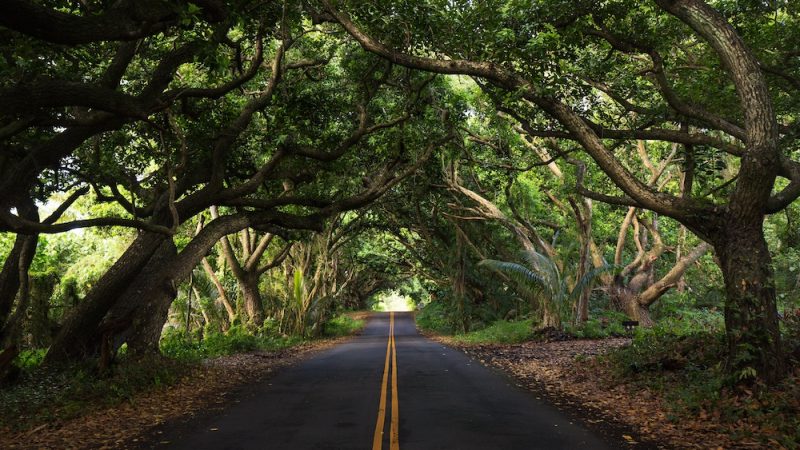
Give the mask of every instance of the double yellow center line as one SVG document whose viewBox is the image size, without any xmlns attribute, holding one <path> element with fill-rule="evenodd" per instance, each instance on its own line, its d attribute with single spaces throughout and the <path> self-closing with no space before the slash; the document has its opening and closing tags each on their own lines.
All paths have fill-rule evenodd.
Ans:
<svg viewBox="0 0 800 450">
<path fill-rule="evenodd" d="M 383 433 L 385 426 L 386 406 L 387 398 L 388 378 L 391 358 L 391 376 L 392 386 L 390 437 L 389 436 L 390 450 L 399 450 L 399 410 L 397 380 L 397 359 L 394 332 L 394 312 L 390 312 L 390 318 L 389 335 L 387 346 L 386 355 L 381 388 L 381 394 L 376 425 L 373 440 L 373 450 L 381 450 L 383 441 Z"/>
</svg>

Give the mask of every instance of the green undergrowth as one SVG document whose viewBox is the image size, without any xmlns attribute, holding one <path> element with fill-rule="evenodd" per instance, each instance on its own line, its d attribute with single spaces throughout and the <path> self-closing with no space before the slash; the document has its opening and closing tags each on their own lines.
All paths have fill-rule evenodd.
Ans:
<svg viewBox="0 0 800 450">
<path fill-rule="evenodd" d="M 627 336 L 627 333 L 621 322 L 628 320 L 627 316 L 621 312 L 602 310 L 592 314 L 590 319 L 585 322 L 579 324 L 567 323 L 564 327 L 565 334 L 570 337 L 580 339 L 601 339 L 611 337 Z"/>
<path fill-rule="evenodd" d="M 161 350 L 164 355 L 170 358 L 189 361 L 254 351 L 273 351 L 288 348 L 298 344 L 304 340 L 300 337 L 258 332 L 253 333 L 238 325 L 232 327 L 225 333 L 214 332 L 208 334 L 202 339 L 189 336 L 179 330 L 167 330 L 162 337 Z"/>
<path fill-rule="evenodd" d="M 416 326 L 422 330 L 439 334 L 451 334 L 454 328 L 451 319 L 452 316 L 443 304 L 435 302 L 431 302 L 419 310 L 415 315 Z"/>
<path fill-rule="evenodd" d="M 295 346 L 310 339 L 299 336 L 284 335 L 276 332 L 267 323 L 262 329 L 251 331 L 240 325 L 235 325 L 224 333 L 216 332 L 207 333 L 203 340 L 196 336 L 188 336 L 181 330 L 173 329 L 165 331 L 161 341 L 161 350 L 164 355 L 174 359 L 191 361 L 253 351 L 274 351 L 281 350 Z M 357 319 L 348 314 L 340 314 L 322 325 L 321 337 L 338 337 L 353 334 L 364 326 L 364 320 Z"/>
<path fill-rule="evenodd" d="M 325 323 L 323 327 L 323 335 L 329 337 L 339 337 L 351 335 L 357 332 L 363 328 L 365 324 L 365 319 L 356 318 L 349 314 L 342 314 Z"/>
<path fill-rule="evenodd" d="M 418 327 L 425 331 L 443 335 L 452 335 L 457 342 L 478 344 L 489 343 L 503 344 L 524 342 L 528 340 L 547 339 L 553 338 L 552 329 L 545 333 L 536 332 L 532 319 L 512 321 L 504 320 L 496 320 L 483 327 L 472 330 L 466 333 L 453 333 L 453 326 L 446 318 L 445 312 L 438 305 L 430 304 L 416 315 L 416 322 Z M 564 330 L 556 333 L 560 339 L 599 339 L 629 335 L 621 324 L 628 318 L 623 314 L 613 311 L 602 310 L 593 312 L 592 318 L 581 324 L 564 323 Z"/>
<path fill-rule="evenodd" d="M 27 367 L 23 369 L 16 383 L 0 389 L 0 428 L 9 428 L 13 430 L 23 430 L 40 424 L 77 417 L 93 410 L 116 405 L 131 400 L 143 392 L 173 384 L 190 372 L 192 365 L 162 357 L 157 356 L 133 361 L 123 360 L 111 367 L 107 373 L 98 374 L 96 364 L 82 364 L 56 370 L 37 367 Z"/>
<path fill-rule="evenodd" d="M 705 318 L 692 318 L 698 322 L 690 324 L 679 324 L 666 321 L 649 330 L 638 330 L 630 346 L 618 349 L 598 358 L 596 369 L 603 370 L 619 382 L 630 384 L 637 390 L 647 389 L 658 394 L 665 399 L 667 418 L 674 422 L 700 420 L 717 422 L 721 430 L 736 440 L 743 440 L 773 446 L 777 443 L 786 448 L 800 448 L 800 414 L 800 368 L 794 360 L 790 376 L 782 383 L 771 387 L 756 385 L 748 388 L 734 387 L 737 381 L 726 374 L 722 356 L 726 353 L 724 332 L 713 315 Z M 791 336 L 787 336 L 787 342 L 792 342 Z"/>
<path fill-rule="evenodd" d="M 532 324 L 532 320 L 515 321 L 514 322 L 502 320 L 497 321 L 482 329 L 462 334 L 458 334 L 453 337 L 455 341 L 468 344 L 487 344 L 491 343 L 510 344 L 523 342 L 530 339 L 533 331 Z"/>
</svg>

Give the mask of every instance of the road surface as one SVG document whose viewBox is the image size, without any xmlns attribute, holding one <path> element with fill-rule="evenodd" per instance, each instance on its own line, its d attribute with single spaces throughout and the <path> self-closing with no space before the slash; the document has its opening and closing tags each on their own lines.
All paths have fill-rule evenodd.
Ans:
<svg viewBox="0 0 800 450">
<path fill-rule="evenodd" d="M 252 387 L 247 394 L 222 412 L 164 431 L 159 439 L 170 442 L 156 448 L 193 450 L 216 449 L 418 450 L 429 449 L 479 450 L 502 449 L 604 449 L 613 447 L 527 391 L 515 387 L 509 379 L 475 362 L 464 355 L 418 335 L 411 313 L 376 313 L 371 316 L 362 334 L 336 347 L 313 356 Z"/>
</svg>

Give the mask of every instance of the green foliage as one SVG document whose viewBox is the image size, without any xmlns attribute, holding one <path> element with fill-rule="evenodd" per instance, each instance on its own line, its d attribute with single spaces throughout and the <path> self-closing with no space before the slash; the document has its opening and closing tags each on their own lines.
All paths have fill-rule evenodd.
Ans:
<svg viewBox="0 0 800 450">
<path fill-rule="evenodd" d="M 509 344 L 520 343 L 529 340 L 533 333 L 533 319 L 512 322 L 504 320 L 497 321 L 482 329 L 463 334 L 455 335 L 453 339 L 461 343 L 474 344 L 490 344 L 494 343 L 501 344 Z"/>
<path fill-rule="evenodd" d="M 263 334 L 253 334 L 241 325 L 234 325 L 226 333 L 212 332 L 201 340 L 187 338 L 185 334 L 178 329 L 166 330 L 161 339 L 161 351 L 165 356 L 179 360 L 195 360 L 258 350 L 277 350 L 287 348 L 302 342 L 301 338 L 294 336 L 286 336 Z"/>
<path fill-rule="evenodd" d="M 454 330 L 454 325 L 452 322 L 452 316 L 448 308 L 442 302 L 436 301 L 433 301 L 423 306 L 415 316 L 417 326 L 423 330 L 443 334 L 451 334 Z"/>
<path fill-rule="evenodd" d="M 785 448 L 797 448 L 800 444 L 800 416 L 796 414 L 800 395 L 796 365 L 792 375 L 776 386 L 757 385 L 750 389 L 741 390 L 732 387 L 735 382 L 724 370 L 725 338 L 721 330 L 711 331 L 699 322 L 693 322 L 693 328 L 657 327 L 651 330 L 638 330 L 630 346 L 620 348 L 600 358 L 599 363 L 608 365 L 621 382 L 658 392 L 666 398 L 667 418 L 674 422 L 702 419 L 712 415 L 731 431 L 732 437 L 758 442 L 766 447 L 777 442 Z M 787 342 L 793 341 L 787 334 Z"/>
<path fill-rule="evenodd" d="M 40 366 L 46 354 L 46 349 L 34 349 L 30 350 L 25 350 L 21 351 L 14 361 L 14 365 L 25 371 L 30 371 Z"/>
<path fill-rule="evenodd" d="M 713 304 L 714 300 L 703 299 L 687 293 L 673 293 L 662 298 L 653 309 L 653 316 L 658 319 L 657 329 L 664 333 L 679 336 L 689 335 L 704 330 L 714 332 L 722 332 L 724 328 L 724 318 L 722 312 L 715 307 L 704 307 L 697 304 L 701 302 Z"/>
<path fill-rule="evenodd" d="M 783 249 L 775 255 L 773 259 L 778 302 L 783 309 L 791 309 L 800 307 L 800 249 L 790 248 Z"/>
<path fill-rule="evenodd" d="M 365 326 L 365 320 L 361 319 L 357 319 L 347 314 L 342 314 L 331 319 L 323 325 L 323 336 L 338 337 L 352 335 Z"/>
<path fill-rule="evenodd" d="M 0 417 L 0 428 L 9 427 L 24 429 L 39 424 L 70 419 L 84 414 L 92 410 L 115 405 L 132 399 L 143 392 L 172 384 L 189 371 L 191 366 L 160 357 L 156 357 L 133 361 L 126 360 L 111 367 L 110 372 L 99 377 L 92 365 L 80 365 L 57 371 L 49 370 L 27 366 L 20 381 L 13 385 L 0 390 L 0 409 L 3 413 Z"/>
<path fill-rule="evenodd" d="M 514 286 L 527 296 L 533 302 L 540 301 L 542 306 L 542 316 L 546 326 L 560 327 L 571 307 L 581 294 L 602 272 L 610 270 L 612 267 L 605 267 L 588 272 L 570 288 L 567 279 L 563 277 L 556 263 L 546 255 L 533 251 L 525 251 L 524 255 L 528 266 L 510 262 L 487 259 L 481 261 L 478 266 L 484 266 L 509 275 L 515 282 Z"/>
<path fill-rule="evenodd" d="M 793 356 L 796 363 L 800 363 L 800 308 L 791 310 L 785 312 L 781 320 L 781 327 L 788 353 L 789 351 Z"/>
<path fill-rule="evenodd" d="M 627 373 L 634 373 L 663 370 L 665 365 L 675 368 L 690 366 L 707 369 L 719 365 L 720 361 L 719 355 L 723 354 L 724 342 L 723 335 L 717 332 L 705 330 L 701 328 L 688 331 L 684 334 L 676 334 L 671 330 L 657 326 L 651 329 L 637 328 L 631 345 L 612 353 L 611 357 L 619 368 Z"/>
<path fill-rule="evenodd" d="M 583 323 L 577 324 L 569 323 L 565 325 L 565 332 L 570 335 L 580 339 L 599 339 L 603 338 L 624 336 L 627 334 L 622 324 L 623 321 L 628 320 L 627 316 L 621 313 L 612 311 L 603 311 L 602 313 L 594 315 L 590 319 Z"/>
</svg>

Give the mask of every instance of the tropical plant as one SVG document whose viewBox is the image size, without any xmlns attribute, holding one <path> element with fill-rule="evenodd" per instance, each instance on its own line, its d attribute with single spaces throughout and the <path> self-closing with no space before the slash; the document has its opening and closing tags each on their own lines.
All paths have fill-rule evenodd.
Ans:
<svg viewBox="0 0 800 450">
<path fill-rule="evenodd" d="M 540 315 L 539 327 L 543 329 L 552 328 L 561 329 L 562 322 L 582 294 L 601 273 L 611 270 L 613 266 L 605 266 L 589 271 L 573 284 L 568 281 L 577 277 L 564 277 L 554 260 L 536 251 L 529 250 L 522 253 L 529 266 L 513 262 L 488 259 L 481 260 L 478 265 L 486 267 L 505 274 L 514 282 L 513 287 L 521 294 L 529 299 L 533 310 L 538 311 Z"/>
</svg>

